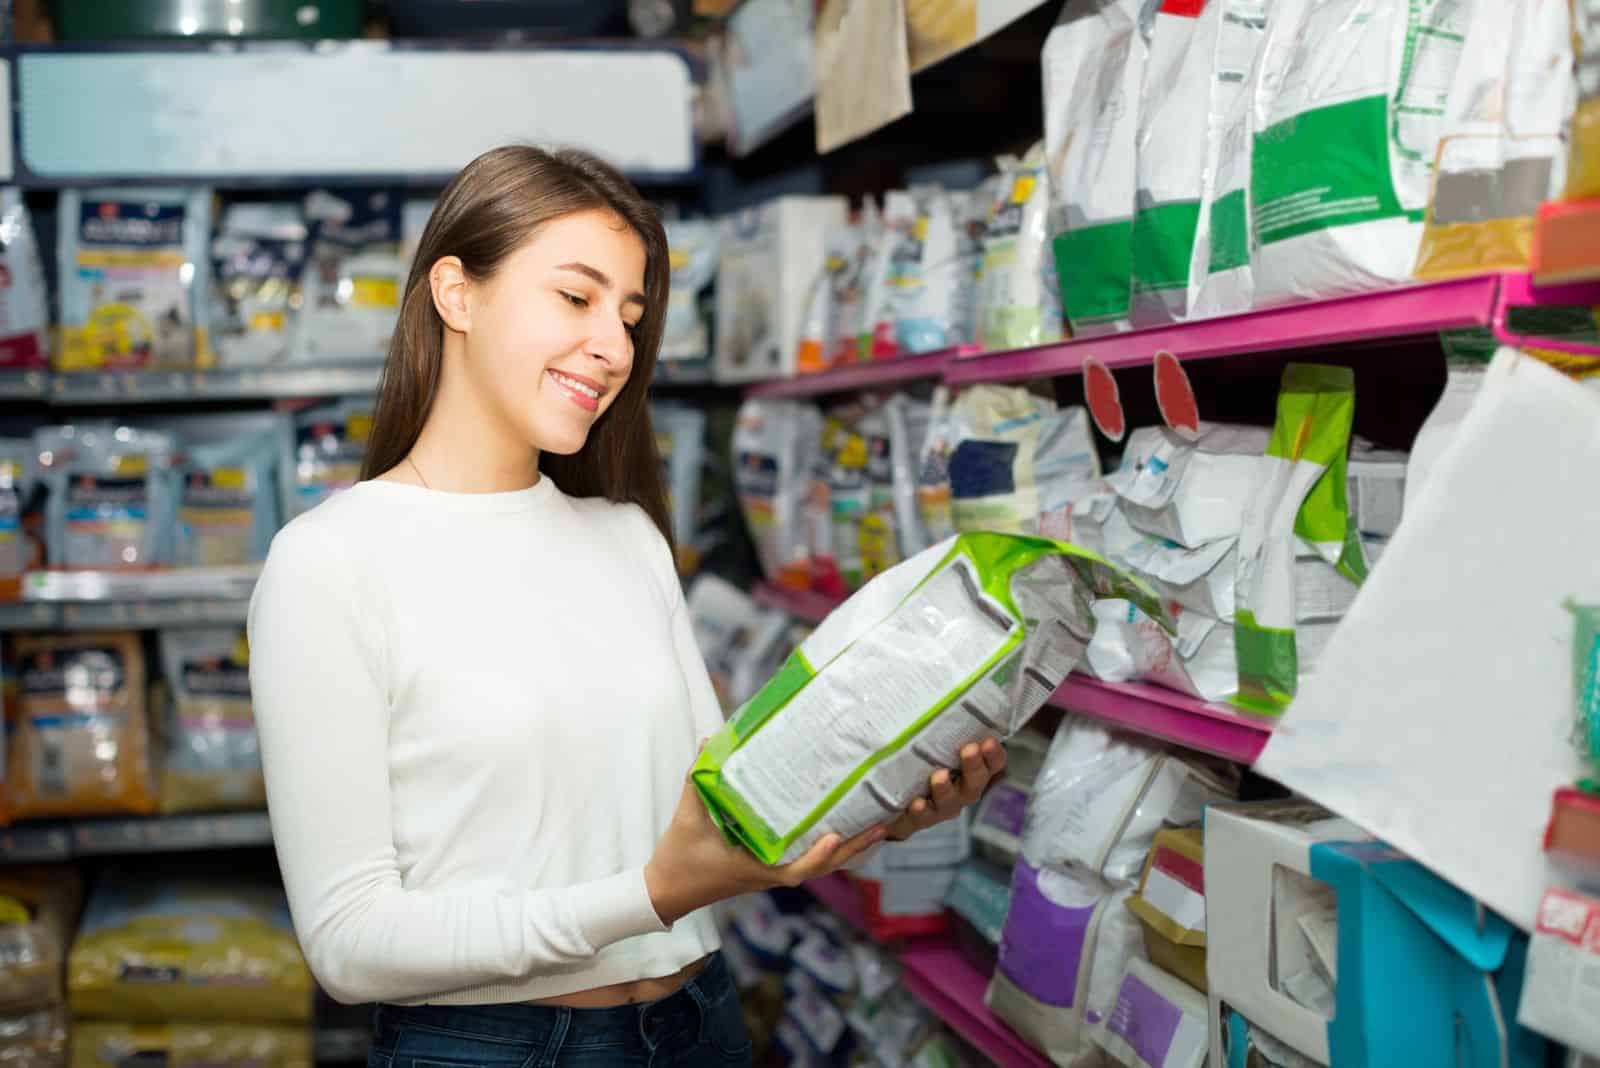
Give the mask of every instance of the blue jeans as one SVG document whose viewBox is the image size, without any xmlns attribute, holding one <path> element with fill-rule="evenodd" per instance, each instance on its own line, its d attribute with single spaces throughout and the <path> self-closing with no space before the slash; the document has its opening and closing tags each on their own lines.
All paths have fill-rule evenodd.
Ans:
<svg viewBox="0 0 1600 1068">
<path fill-rule="evenodd" d="M 739 999 L 721 955 L 716 953 L 696 977 L 674 994 L 655 1002 L 604 1009 L 578 1009 L 528 1004 L 405 1007 L 383 1004 L 374 1009 L 374 1037 L 368 1068 L 605 1068 L 631 1066 L 646 1068 L 715 1068 L 751 1065 L 751 1044 Z"/>
</svg>

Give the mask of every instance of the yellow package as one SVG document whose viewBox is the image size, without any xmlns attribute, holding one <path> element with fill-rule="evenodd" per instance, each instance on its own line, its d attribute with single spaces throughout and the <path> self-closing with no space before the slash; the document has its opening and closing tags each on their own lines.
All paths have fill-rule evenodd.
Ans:
<svg viewBox="0 0 1600 1068">
<path fill-rule="evenodd" d="M 293 933 L 282 889 L 262 883 L 139 879 L 107 877 L 92 895 L 67 965 L 69 1004 L 77 1017 L 149 1022 L 170 1020 L 298 1023 L 311 1019 L 313 983 Z"/>
<path fill-rule="evenodd" d="M 313 1042 L 309 1027 L 190 1023 L 174 1024 L 141 1024 L 80 1021 L 73 1026 L 71 1068 L 116 1068 L 137 1064 L 157 1064 L 170 1068 L 209 1068 L 216 1065 L 248 1065 L 252 1068 L 311 1068 L 313 1061 Z"/>
<path fill-rule="evenodd" d="M 1146 949 L 1152 963 L 1203 992 L 1207 991 L 1205 909 L 1202 832 L 1197 827 L 1177 830 L 1167 829 L 1157 833 L 1136 894 L 1128 900 L 1128 907 L 1141 922 Z"/>
<path fill-rule="evenodd" d="M 64 1000 L 63 976 L 65 960 L 81 901 L 81 883 L 76 870 L 69 867 L 0 868 L 0 1014 L 14 1014 L 57 1004 Z"/>
<path fill-rule="evenodd" d="M 90 815 L 147 814 L 156 809 L 150 771 L 145 661 L 140 637 L 133 633 L 23 635 L 17 642 L 19 693 L 16 720 L 9 744 L 7 785 L 12 819 L 65 818 Z"/>
<path fill-rule="evenodd" d="M 0 1068 L 58 1068 L 65 1063 L 68 1049 L 68 1019 L 64 1006 L 59 1005 L 10 1015 L 0 1015 Z"/>
</svg>

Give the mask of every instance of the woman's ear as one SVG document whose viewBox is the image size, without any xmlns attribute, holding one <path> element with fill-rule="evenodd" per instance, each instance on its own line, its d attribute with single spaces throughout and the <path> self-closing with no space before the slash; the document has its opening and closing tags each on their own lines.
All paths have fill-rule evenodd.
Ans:
<svg viewBox="0 0 1600 1068">
<path fill-rule="evenodd" d="M 440 317 L 448 329 L 464 333 L 470 329 L 470 283 L 460 259 L 454 256 L 445 256 L 435 262 L 429 273 L 429 280 L 433 302 Z"/>
</svg>

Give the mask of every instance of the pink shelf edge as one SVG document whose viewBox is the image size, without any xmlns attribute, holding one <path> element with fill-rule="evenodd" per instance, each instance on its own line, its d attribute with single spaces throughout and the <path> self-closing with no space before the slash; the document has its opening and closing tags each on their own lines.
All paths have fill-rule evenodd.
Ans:
<svg viewBox="0 0 1600 1068">
<path fill-rule="evenodd" d="M 957 347 L 923 354 L 900 357 L 838 368 L 833 370 L 754 384 L 747 389 L 746 396 L 766 398 L 795 398 L 873 387 L 892 386 L 920 379 L 940 377 L 949 363 L 963 353 L 977 350 L 973 347 Z"/>
<path fill-rule="evenodd" d="M 1075 673 L 1058 689 L 1050 704 L 1144 735 L 1245 764 L 1254 764 L 1271 734 L 1271 722 L 1153 685 L 1134 683 L 1108 683 Z"/>
<path fill-rule="evenodd" d="M 896 952 L 907 988 L 937 1016 L 996 1063 L 1011 1068 L 1040 1068 L 1051 1063 L 988 1011 L 984 1002 L 987 980 L 960 953 L 942 939 L 920 939 Z M 838 873 L 805 883 L 808 891 L 857 929 L 865 931 L 859 896 L 846 875 Z"/>
<path fill-rule="evenodd" d="M 1504 275 L 1490 274 L 1383 290 L 1320 301 L 1287 304 L 1226 317 L 1193 321 L 1136 331 L 1079 338 L 1033 348 L 960 357 L 953 361 L 945 376 L 949 385 L 965 385 L 1080 372 L 1089 355 L 1112 367 L 1150 363 L 1158 351 L 1167 350 L 1186 360 L 1344 343 L 1492 324 Z"/>
</svg>

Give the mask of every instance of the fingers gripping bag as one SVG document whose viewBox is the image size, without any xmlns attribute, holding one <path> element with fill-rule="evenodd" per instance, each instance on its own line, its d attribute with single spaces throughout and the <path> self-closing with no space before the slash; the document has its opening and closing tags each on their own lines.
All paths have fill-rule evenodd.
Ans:
<svg viewBox="0 0 1600 1068">
<path fill-rule="evenodd" d="M 850 836 L 894 817 L 922 790 L 933 769 L 954 764 L 963 745 L 989 736 L 1008 737 L 1032 716 L 1080 659 L 1093 633 L 1091 602 L 1096 589 L 1135 599 L 1159 617 L 1161 611 L 1151 594 L 1107 562 L 1074 547 L 1040 538 L 975 532 L 940 543 L 886 572 L 845 603 L 808 637 L 778 673 L 703 750 L 691 778 L 723 832 L 769 864 L 794 859 L 829 832 Z"/>
<path fill-rule="evenodd" d="M 63 818 L 94 815 L 148 814 L 154 811 L 146 698 L 147 674 L 139 635 L 132 633 L 88 633 L 22 636 L 15 641 L 19 686 L 18 710 L 7 745 L 8 773 L 6 782 L 11 813 L 14 819 Z"/>
<path fill-rule="evenodd" d="M 1022 348 L 1061 338 L 1058 293 L 1045 287 L 1046 261 L 1049 252 L 1049 176 L 1043 142 L 1036 144 L 1010 174 L 1002 202 L 998 202 L 986 228 L 981 281 L 980 345 L 991 350 Z"/>
<path fill-rule="evenodd" d="M 287 450 L 278 467 L 285 517 L 291 519 L 309 510 L 333 494 L 354 485 L 359 480 L 362 460 L 372 427 L 373 404 L 371 400 L 354 398 L 305 410 L 295 416 L 292 440 L 286 439 Z"/>
<path fill-rule="evenodd" d="M 1043 56 L 1046 140 L 1052 171 L 1062 178 L 1050 188 L 1062 226 L 1053 234 L 1052 247 L 1064 312 L 1075 336 L 1129 329 L 1130 246 L 1136 171 L 1136 135 L 1147 42 L 1139 27 L 1144 0 L 1070 0 L 1046 40 Z"/>
<path fill-rule="evenodd" d="M 1131 320 L 1135 327 L 1148 327 L 1187 319 L 1195 282 L 1190 270 L 1207 176 L 1208 126 L 1215 41 L 1220 20 L 1221 0 L 1163 0 L 1153 21 L 1138 114 L 1137 183 L 1131 241 Z"/>
<path fill-rule="evenodd" d="M 20 190 L 14 187 L 0 188 L 0 265 L 5 269 L 0 278 L 0 369 L 23 371 L 45 369 L 48 365 L 49 309 L 44 271 L 32 218 Z"/>
<path fill-rule="evenodd" d="M 311 246 L 302 286 L 303 298 L 293 355 L 308 362 L 369 361 L 384 358 L 399 314 L 400 294 L 409 267 L 401 252 L 402 198 L 388 192 L 316 192 L 306 197 L 305 212 L 311 223 Z"/>
<path fill-rule="evenodd" d="M 1236 599 L 1236 637 L 1240 690 L 1235 703 L 1263 714 L 1279 715 L 1294 696 L 1302 669 L 1296 639 L 1296 556 L 1302 542 L 1357 584 L 1366 579 L 1366 557 L 1348 506 L 1346 468 L 1354 408 L 1354 374 L 1347 368 L 1292 363 L 1285 369 L 1276 422 L 1266 457 L 1267 473 L 1246 514 L 1238 543 L 1239 565 Z"/>
<path fill-rule="evenodd" d="M 1447 98 L 1455 77 L 1474 5 L 1450 0 L 1275 0 L 1271 7 L 1256 97 L 1251 200 L 1257 241 L 1252 267 L 1258 305 L 1322 298 L 1391 285 L 1411 277 Z"/>
<path fill-rule="evenodd" d="M 179 463 L 174 564 L 182 568 L 240 565 L 263 561 L 279 524 L 278 494 L 273 475 L 289 428 L 282 424 L 218 442 L 190 445 Z"/>
<path fill-rule="evenodd" d="M 267 804 L 248 680 L 249 654 L 243 629 L 225 628 L 162 631 L 160 638 L 162 663 L 170 694 L 170 711 L 160 790 L 161 809 L 168 813 L 236 808 L 261 808 Z"/>
<path fill-rule="evenodd" d="M 1475 5 L 1454 84 L 1450 89 L 1431 196 L 1416 269 L 1419 278 L 1437 278 L 1496 270 L 1527 270 L 1531 259 L 1534 218 L 1542 202 L 1559 194 L 1565 152 L 1562 141 L 1573 103 L 1566 73 L 1572 65 L 1569 7 L 1563 0 L 1507 0 Z"/>
<path fill-rule="evenodd" d="M 56 354 L 57 369 L 65 371 L 108 369 L 181 368 L 209 365 L 209 298 L 211 193 L 206 189 L 144 188 L 63 190 L 57 207 L 60 346 Z"/>
<path fill-rule="evenodd" d="M 220 1065 L 238 1065 L 253 1068 L 313 1068 L 313 1036 L 310 1027 L 299 1027 L 226 1023 L 160 1023 L 142 1024 L 96 1021 L 75 1021 L 72 1030 L 72 1057 L 68 1068 L 122 1068 L 135 1065 L 160 1065 L 166 1068 L 205 1068 Z"/>
<path fill-rule="evenodd" d="M 46 537 L 49 558 L 53 566 L 89 569 L 123 569 L 144 568 L 171 561 L 176 504 L 176 440 L 173 434 L 157 431 L 89 424 L 41 428 L 34 435 L 48 496 L 46 502 Z"/>
<path fill-rule="evenodd" d="M 821 448 L 822 417 L 816 407 L 792 401 L 751 400 L 740 407 L 733 438 L 735 483 L 745 521 L 756 544 L 762 568 L 768 579 L 791 589 L 807 589 L 811 582 L 811 567 L 804 511 L 811 461 Z"/>
<path fill-rule="evenodd" d="M 67 964 L 68 1000 L 75 1016 L 158 1023 L 174 1020 L 225 1020 L 243 1023 L 299 1023 L 311 1020 L 312 978 L 296 942 L 282 889 L 265 883 L 214 878 L 203 881 L 113 873 L 103 876 L 90 898 Z"/>
</svg>

